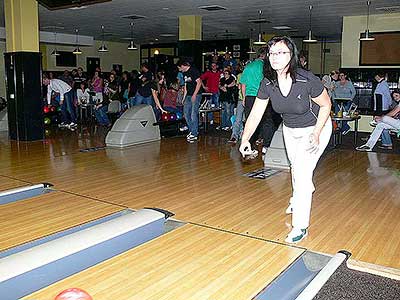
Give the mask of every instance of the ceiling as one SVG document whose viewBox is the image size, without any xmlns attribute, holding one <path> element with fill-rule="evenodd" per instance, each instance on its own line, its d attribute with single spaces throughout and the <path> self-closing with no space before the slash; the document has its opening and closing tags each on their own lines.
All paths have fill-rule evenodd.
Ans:
<svg viewBox="0 0 400 300">
<path fill-rule="evenodd" d="M 366 1 L 362 0 L 301 1 L 297 0 L 180 0 L 149 0 L 145 1 L 131 0 L 112 0 L 112 2 L 101 3 L 78 9 L 67 9 L 51 11 L 39 5 L 39 19 L 41 31 L 52 31 L 51 26 L 58 26 L 57 32 L 74 34 L 75 29 L 79 29 L 80 34 L 93 36 L 97 39 L 101 39 L 101 25 L 105 26 L 105 39 L 112 41 L 122 41 L 130 37 L 130 19 L 120 17 L 128 15 L 140 15 L 146 18 L 134 20 L 134 38 L 137 43 L 160 43 L 178 41 L 179 15 L 202 15 L 203 40 L 220 39 L 228 38 L 224 34 L 228 33 L 232 39 L 249 37 L 251 28 L 258 32 L 258 25 L 247 21 L 251 19 L 257 19 L 259 10 L 263 11 L 262 17 L 271 22 L 262 24 L 262 31 L 269 33 L 280 33 L 295 36 L 306 36 L 309 24 L 309 5 L 313 5 L 312 16 L 312 25 L 313 33 L 318 37 L 326 37 L 331 40 L 340 40 L 342 28 L 342 16 L 366 15 L 367 9 Z M 400 6 L 400 0 L 376 0 L 371 3 L 371 14 L 388 13 L 376 8 Z M 216 11 L 208 11 L 197 8 L 206 5 L 217 5 L 226 7 L 226 10 Z M 276 30 L 271 27 L 283 25 L 289 26 L 297 31 L 289 33 L 285 31 Z M 4 8 L 1 4 L 0 22 L 4 25 Z M 171 34 L 175 36 L 163 37 L 162 34 Z M 396 10 L 400 13 L 400 7 Z"/>
</svg>

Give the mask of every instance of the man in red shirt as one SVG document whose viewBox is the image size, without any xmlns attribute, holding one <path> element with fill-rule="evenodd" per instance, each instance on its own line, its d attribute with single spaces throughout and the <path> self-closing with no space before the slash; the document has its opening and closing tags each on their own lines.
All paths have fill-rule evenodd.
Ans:
<svg viewBox="0 0 400 300">
<path fill-rule="evenodd" d="M 219 81 L 221 77 L 222 72 L 218 70 L 218 66 L 214 61 L 211 65 L 211 70 L 207 70 L 204 74 L 201 75 L 202 84 L 205 92 L 210 93 L 212 94 L 211 99 L 211 106 L 213 103 L 215 107 L 219 107 Z M 213 124 L 213 115 L 214 114 L 210 113 L 208 119 L 210 120 L 210 124 Z M 206 85 L 204 85 L 204 80 L 206 83 Z"/>
</svg>

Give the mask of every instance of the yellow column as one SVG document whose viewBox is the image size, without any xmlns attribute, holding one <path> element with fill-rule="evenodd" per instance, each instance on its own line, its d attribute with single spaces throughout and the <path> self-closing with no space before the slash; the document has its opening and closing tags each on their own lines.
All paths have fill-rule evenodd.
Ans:
<svg viewBox="0 0 400 300">
<path fill-rule="evenodd" d="M 6 33 L 6 48 L 7 52 L 18 52 L 22 51 L 31 52 L 39 52 L 39 35 L 38 12 L 38 4 L 36 0 L 4 0 L 5 23 Z"/>
<path fill-rule="evenodd" d="M 179 39 L 180 41 L 189 40 L 202 40 L 202 18 L 201 16 L 189 15 L 185 15 L 183 16 L 179 16 Z"/>
</svg>

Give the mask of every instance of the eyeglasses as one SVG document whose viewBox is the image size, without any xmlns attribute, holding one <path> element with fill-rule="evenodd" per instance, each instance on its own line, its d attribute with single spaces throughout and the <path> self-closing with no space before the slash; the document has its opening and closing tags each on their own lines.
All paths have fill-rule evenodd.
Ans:
<svg viewBox="0 0 400 300">
<path fill-rule="evenodd" d="M 268 58 L 269 57 L 278 56 L 282 56 L 286 54 L 290 54 L 292 52 L 288 51 L 279 51 L 277 52 L 271 52 L 267 53 Z"/>
</svg>

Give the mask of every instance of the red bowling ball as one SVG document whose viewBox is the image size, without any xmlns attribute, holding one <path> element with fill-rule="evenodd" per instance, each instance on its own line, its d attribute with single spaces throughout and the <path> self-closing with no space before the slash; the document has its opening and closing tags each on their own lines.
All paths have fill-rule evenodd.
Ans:
<svg viewBox="0 0 400 300">
<path fill-rule="evenodd" d="M 70 288 L 63 291 L 56 296 L 54 300 L 93 300 L 93 298 L 85 291 L 79 288 Z"/>
<path fill-rule="evenodd" d="M 44 106 L 43 110 L 45 114 L 49 113 L 49 111 L 50 111 L 48 106 Z"/>
<path fill-rule="evenodd" d="M 161 116 L 162 120 L 163 121 L 168 121 L 169 119 L 169 114 L 167 113 L 162 113 L 162 118 Z"/>
</svg>

